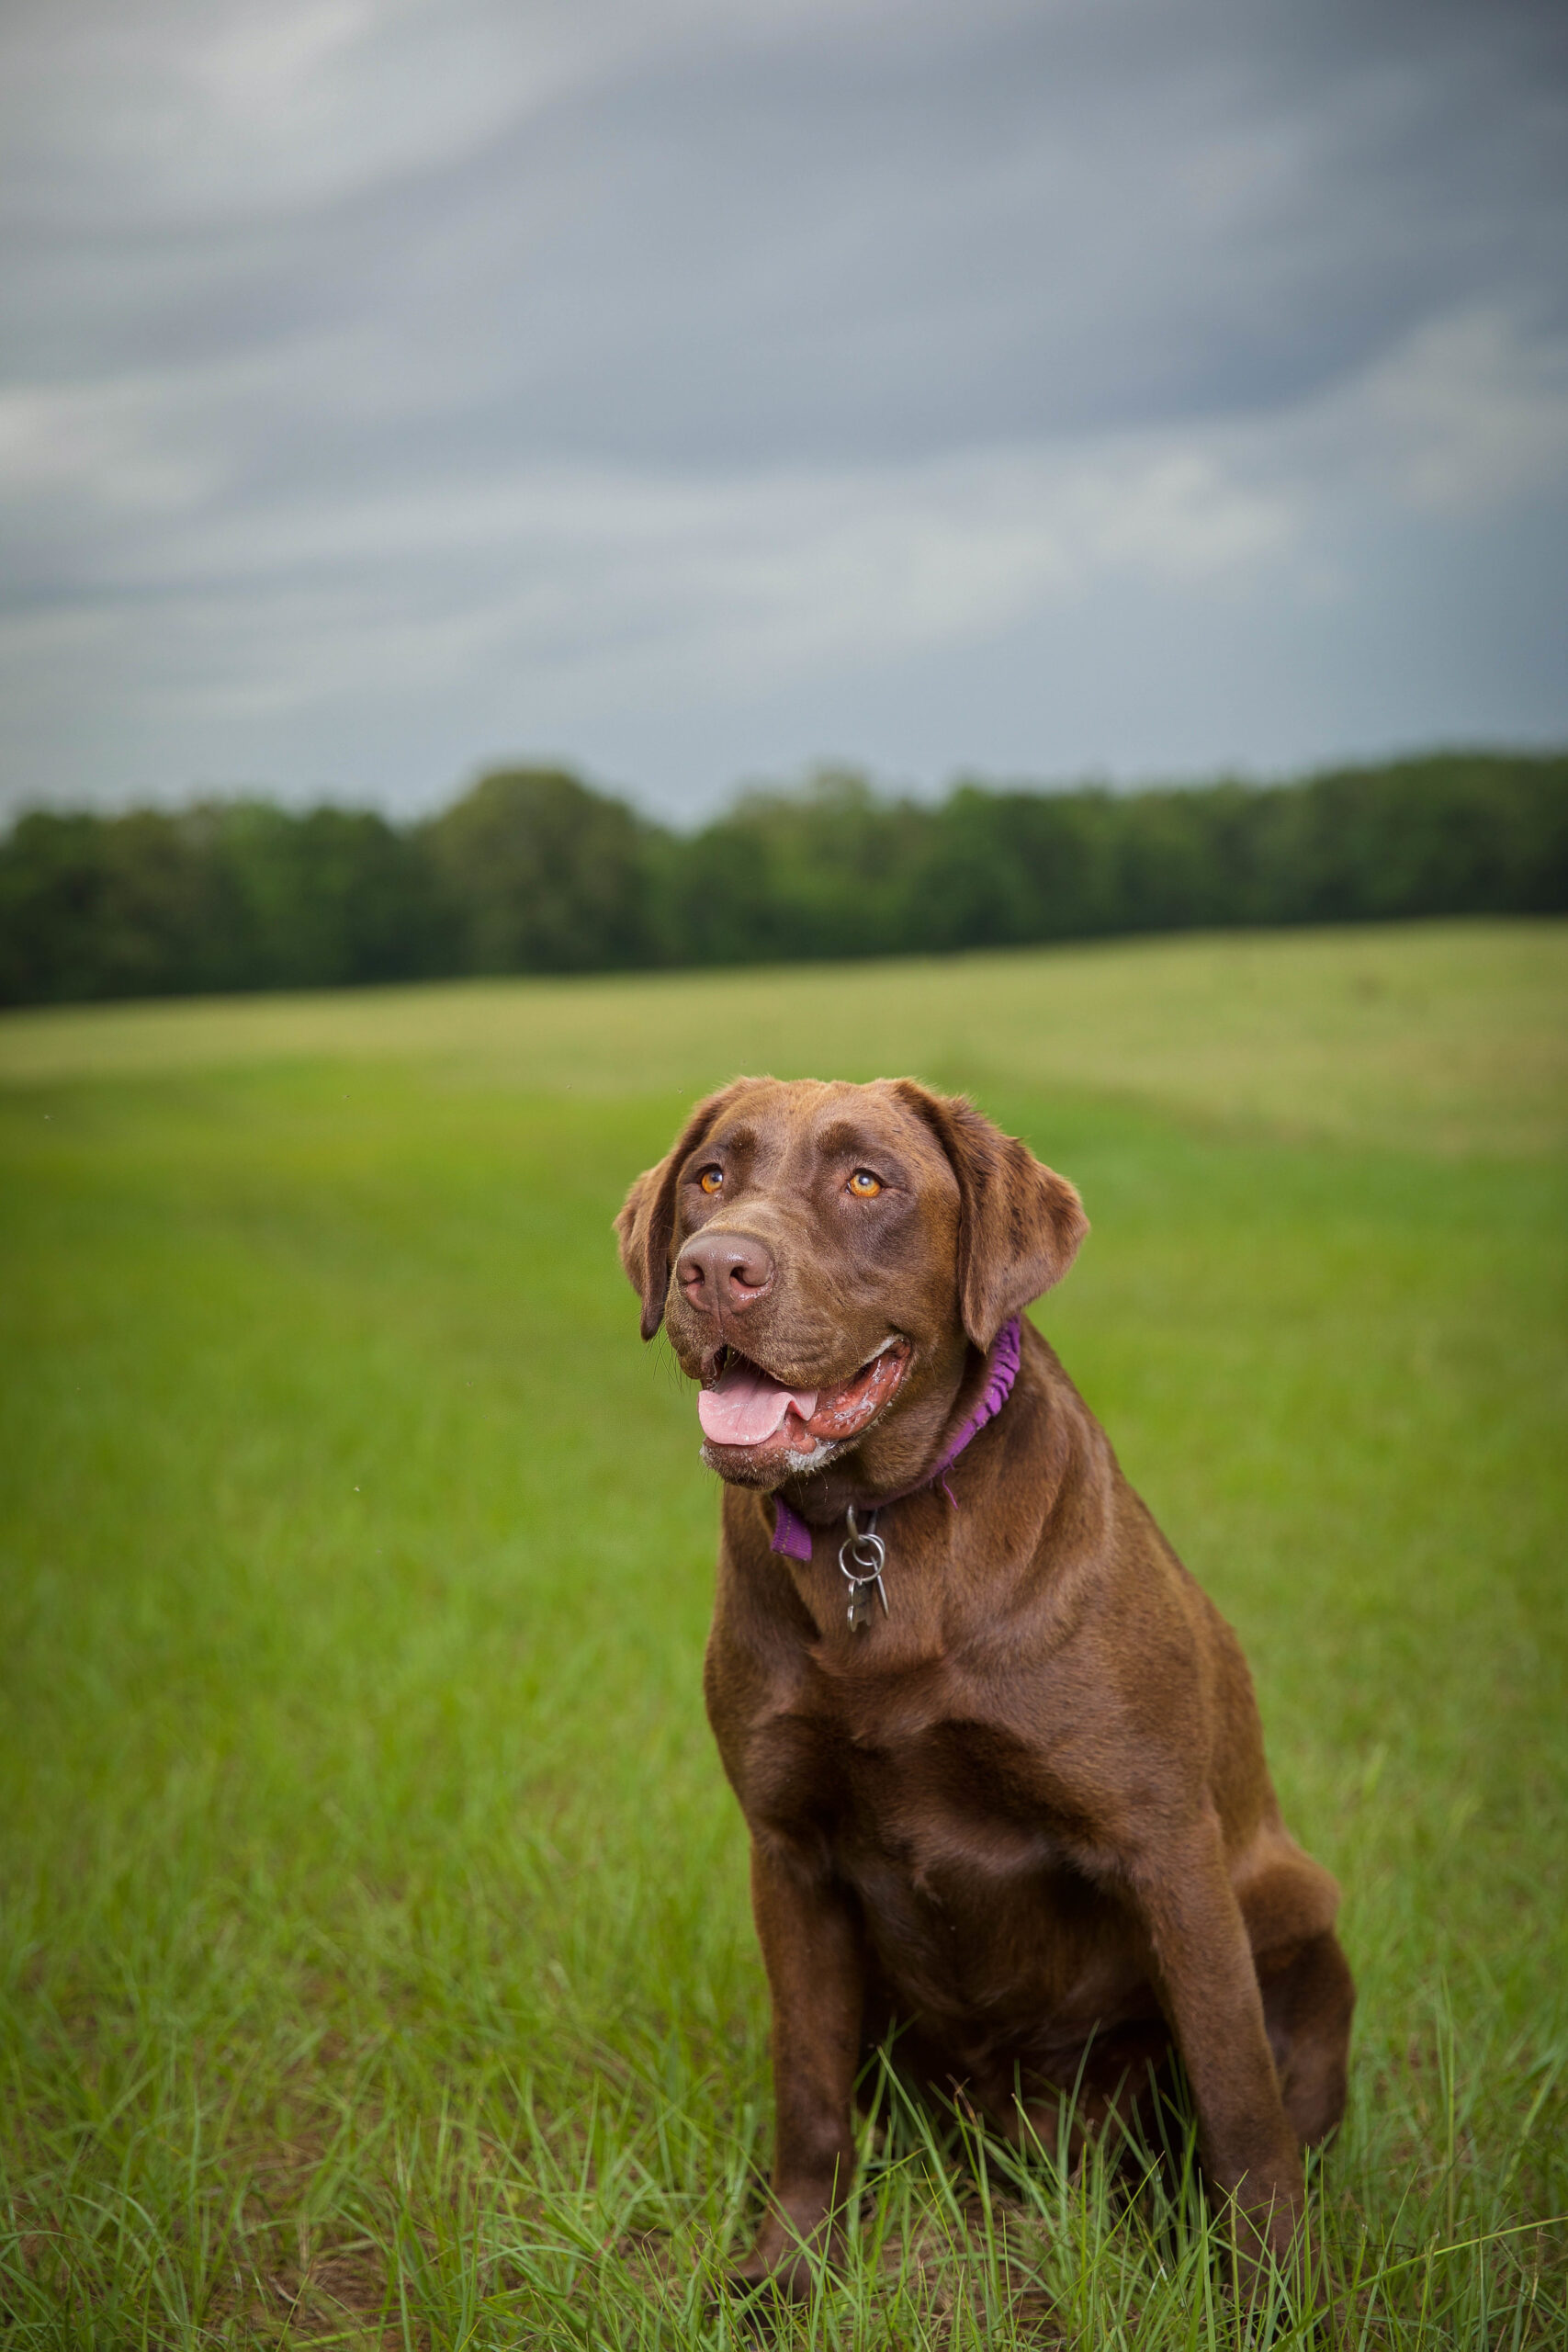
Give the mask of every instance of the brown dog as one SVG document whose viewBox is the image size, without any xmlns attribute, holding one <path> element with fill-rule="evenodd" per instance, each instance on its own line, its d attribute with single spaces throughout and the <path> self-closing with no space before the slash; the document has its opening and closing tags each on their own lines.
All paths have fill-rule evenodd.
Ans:
<svg viewBox="0 0 1568 2352">
<path fill-rule="evenodd" d="M 645 1340 L 665 1320 L 682 1369 L 703 1385 L 704 1457 L 726 1482 L 716 1605 L 705 1676 L 710 1721 L 750 1834 L 754 1916 L 773 1996 L 777 2145 L 770 2210 L 739 2280 L 804 2290 L 812 2254 L 833 2253 L 854 2165 L 854 2084 L 864 2056 L 897 2023 L 899 2061 L 932 2086 L 956 2087 L 1001 2131 L 1055 2132 L 1066 2094 L 1078 2123 L 1130 2113 L 1175 2041 L 1190 2079 L 1209 2183 L 1235 2199 L 1244 2244 L 1288 2256 L 1303 2212 L 1302 2144 L 1324 2137 L 1342 2114 L 1353 1984 L 1333 1929 L 1338 1890 L 1285 1832 L 1268 1774 L 1249 1673 L 1232 1633 L 1168 1546 L 1049 1346 L 1018 1315 L 1067 1271 L 1087 1227 L 1076 1190 L 968 1106 L 906 1080 L 863 1085 L 740 1080 L 696 1106 L 668 1158 L 636 1182 L 617 1221 L 624 1267 L 642 1298 Z"/>
</svg>

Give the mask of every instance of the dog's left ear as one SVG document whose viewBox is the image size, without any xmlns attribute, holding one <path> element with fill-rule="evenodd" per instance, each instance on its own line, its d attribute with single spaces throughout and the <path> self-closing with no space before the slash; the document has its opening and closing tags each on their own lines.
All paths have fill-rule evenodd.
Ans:
<svg viewBox="0 0 1568 2352">
<path fill-rule="evenodd" d="M 652 1340 L 661 1326 L 670 1278 L 676 1196 L 681 1169 L 724 1106 L 745 1080 L 737 1080 L 696 1104 L 666 1158 L 635 1180 L 615 1221 L 623 1269 L 642 1300 L 641 1335 L 645 1341 Z"/>
<path fill-rule="evenodd" d="M 1021 1142 L 1006 1135 L 963 1097 L 939 1096 L 912 1080 L 897 1080 L 895 1091 L 934 1133 L 953 1168 L 961 1196 L 957 1273 L 961 1311 L 966 1334 L 976 1349 L 988 1350 L 1004 1323 L 1066 1275 L 1089 1227 L 1078 1193 L 1069 1182 L 1036 1159 Z"/>
</svg>

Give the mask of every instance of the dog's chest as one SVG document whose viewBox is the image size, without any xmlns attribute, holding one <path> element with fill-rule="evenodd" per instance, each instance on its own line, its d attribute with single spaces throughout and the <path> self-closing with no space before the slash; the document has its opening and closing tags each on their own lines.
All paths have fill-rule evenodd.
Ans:
<svg viewBox="0 0 1568 2352">
<path fill-rule="evenodd" d="M 786 1840 L 828 1849 L 837 1871 L 853 1882 L 893 1876 L 936 1896 L 945 1888 L 1032 1877 L 1072 1862 L 1073 1827 L 1042 1785 L 1038 1757 L 1025 1740 L 908 1690 L 880 1703 L 820 1687 L 753 1725 L 745 1775 L 748 1813 Z"/>
</svg>

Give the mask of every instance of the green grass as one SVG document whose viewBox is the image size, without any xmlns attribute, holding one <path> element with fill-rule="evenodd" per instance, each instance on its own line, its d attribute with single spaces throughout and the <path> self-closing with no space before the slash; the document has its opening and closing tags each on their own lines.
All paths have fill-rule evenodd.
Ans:
<svg viewBox="0 0 1568 2352">
<path fill-rule="evenodd" d="M 1361 1986 L 1349 2118 L 1314 2180 L 1314 2225 L 1341 2279 L 1344 2340 L 1402 2346 L 1561 2345 L 1568 2310 L 1568 1936 L 1565 1883 L 1563 1046 L 1568 928 L 1522 924 L 1158 944 L 925 965 L 33 1015 L 0 1023 L 0 1883 L 4 1886 L 0 2301 L 7 2346 L 324 2343 L 678 2346 L 759 2340 L 708 2292 L 719 2256 L 744 2241 L 769 2143 L 764 1994 L 745 1904 L 743 1837 L 700 1713 L 716 1510 L 687 1393 L 662 1349 L 643 1351 L 607 1228 L 627 1179 L 662 1149 L 692 1092 L 745 1066 L 862 1076 L 906 1067 L 978 1097 L 1082 1185 L 1096 1228 L 1071 1281 L 1038 1312 L 1164 1525 L 1247 1643 L 1287 1814 L 1345 1883 L 1344 1936 Z M 1201 2199 L 1168 2182 L 1131 2201 L 898 2112 L 873 2147 L 852 2270 L 775 2331 L 781 2343 L 1201 2346 L 1238 2334 Z"/>
</svg>

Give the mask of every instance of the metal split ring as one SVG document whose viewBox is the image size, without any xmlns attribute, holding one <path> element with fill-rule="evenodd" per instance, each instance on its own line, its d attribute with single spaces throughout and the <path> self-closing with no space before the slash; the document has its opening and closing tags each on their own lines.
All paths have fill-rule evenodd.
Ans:
<svg viewBox="0 0 1568 2352">
<path fill-rule="evenodd" d="M 869 1588 L 874 1588 L 886 1617 L 889 1610 L 882 1576 L 886 1545 L 875 1532 L 876 1511 L 872 1510 L 865 1527 L 862 1527 L 852 1505 L 847 1512 L 849 1533 L 839 1551 L 839 1566 L 850 1587 L 848 1620 L 852 1632 L 859 1629 L 872 1610 Z"/>
<path fill-rule="evenodd" d="M 875 1581 L 880 1577 L 886 1562 L 886 1543 L 874 1532 L 876 1513 L 873 1511 L 865 1527 L 860 1526 L 854 1506 L 850 1506 L 847 1515 L 850 1532 L 840 1548 L 839 1563 L 842 1575 L 853 1585 Z"/>
</svg>

